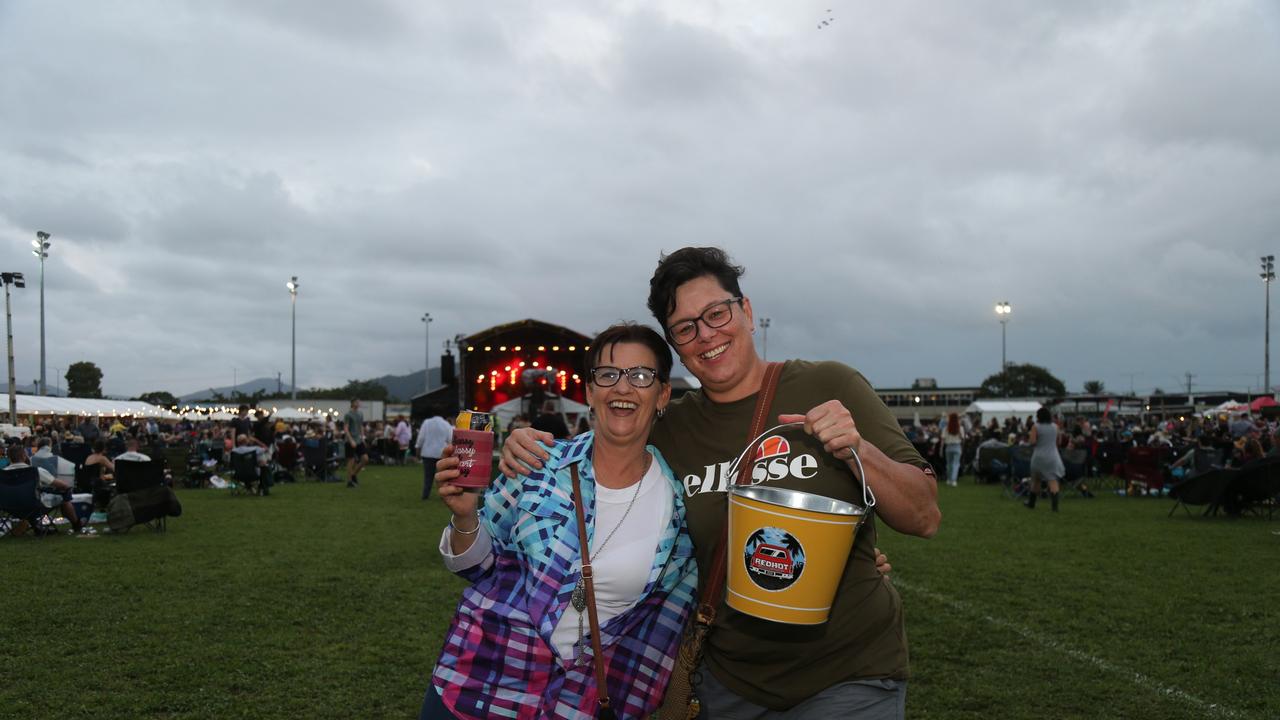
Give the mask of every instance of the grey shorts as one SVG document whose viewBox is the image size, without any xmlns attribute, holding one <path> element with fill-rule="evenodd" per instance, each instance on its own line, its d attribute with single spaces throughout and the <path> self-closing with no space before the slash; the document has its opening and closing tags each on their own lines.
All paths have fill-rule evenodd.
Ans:
<svg viewBox="0 0 1280 720">
<path fill-rule="evenodd" d="M 855 720 L 902 720 L 905 716 L 906 682 L 887 679 L 844 682 L 833 686 L 786 711 L 775 711 L 755 704 L 737 695 L 722 685 L 704 666 L 698 694 L 702 704 L 702 718 L 709 720 L 827 720 L 834 718 L 849 718 Z"/>
</svg>

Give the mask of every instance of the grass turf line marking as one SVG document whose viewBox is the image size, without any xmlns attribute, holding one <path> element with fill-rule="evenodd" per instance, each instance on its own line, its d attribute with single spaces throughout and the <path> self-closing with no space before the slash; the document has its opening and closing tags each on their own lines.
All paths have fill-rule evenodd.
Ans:
<svg viewBox="0 0 1280 720">
<path fill-rule="evenodd" d="M 1232 718 L 1245 718 L 1250 717 L 1242 712 L 1232 710 L 1216 703 L 1210 703 L 1177 688 L 1163 685 L 1154 679 L 1136 671 L 1116 666 L 1107 661 L 1072 647 L 1017 623 L 987 614 L 963 601 L 951 598 L 910 582 L 904 582 L 895 576 L 892 580 L 894 585 L 951 608 L 961 613 L 982 619 L 991 624 L 1012 631 L 1026 639 L 1076 660 L 1090 664 L 1106 673 L 1127 678 L 1134 684 L 1162 696 L 1178 700 L 1198 710 L 1215 717 Z"/>
</svg>

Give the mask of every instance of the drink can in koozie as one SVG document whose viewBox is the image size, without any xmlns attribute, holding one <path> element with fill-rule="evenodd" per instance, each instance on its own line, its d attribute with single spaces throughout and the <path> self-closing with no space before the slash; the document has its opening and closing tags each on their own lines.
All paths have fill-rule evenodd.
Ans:
<svg viewBox="0 0 1280 720">
<path fill-rule="evenodd" d="M 472 488 L 487 488 L 490 482 L 492 471 L 492 456 L 494 444 L 494 435 L 491 431 L 492 419 L 488 413 L 469 411 L 462 411 L 456 417 L 452 440 L 454 456 L 459 459 L 459 477 L 452 482 L 457 486 Z"/>
<path fill-rule="evenodd" d="M 483 431 L 492 431 L 492 418 L 490 414 L 481 412 L 465 410 L 459 413 L 455 420 L 455 427 L 459 429 Z"/>
</svg>

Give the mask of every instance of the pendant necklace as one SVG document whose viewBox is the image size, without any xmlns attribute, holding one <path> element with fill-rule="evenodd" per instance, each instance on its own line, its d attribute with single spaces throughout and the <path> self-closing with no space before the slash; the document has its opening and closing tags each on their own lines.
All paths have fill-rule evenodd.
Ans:
<svg viewBox="0 0 1280 720">
<path fill-rule="evenodd" d="M 585 643 L 585 635 L 582 614 L 586 608 L 587 601 L 585 587 L 585 580 L 580 576 L 571 594 L 571 605 L 579 614 L 578 620 L 579 638 L 577 645 L 576 659 L 582 660 L 582 648 Z M 591 553 L 593 557 L 598 557 L 608 543 L 625 522 L 637 500 L 644 482 L 644 474 L 636 484 L 636 490 L 628 504 L 622 517 L 602 543 Z M 647 475 L 648 468 L 644 471 Z"/>
</svg>

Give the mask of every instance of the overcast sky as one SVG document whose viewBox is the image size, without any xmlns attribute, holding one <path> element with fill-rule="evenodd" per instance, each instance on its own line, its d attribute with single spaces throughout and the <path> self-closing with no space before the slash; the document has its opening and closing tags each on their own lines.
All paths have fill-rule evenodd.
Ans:
<svg viewBox="0 0 1280 720">
<path fill-rule="evenodd" d="M 48 383 L 71 362 L 90 359 L 103 369 L 106 393 L 187 392 L 290 371 L 290 275 L 298 275 L 298 385 L 308 387 L 422 369 L 426 311 L 434 358 L 444 338 L 531 316 L 591 334 L 618 319 L 646 319 L 647 282 L 661 252 L 692 244 L 721 245 L 749 269 L 743 283 L 759 317 L 770 316 L 768 356 L 844 360 L 884 388 L 934 376 L 944 386 L 975 385 L 999 367 L 1001 331 L 993 303 L 1009 301 L 1008 358 L 1047 366 L 1075 391 L 1090 378 L 1122 391 L 1184 388 L 1186 371 L 1200 390 L 1262 387 L 1264 304 L 1258 256 L 1280 251 L 1280 10 L 1273 0 L 1193 2 L 619 2 L 455 3 L 404 1 L 87 2 L 0 0 L 0 230 L 6 271 L 23 271 L 30 284 L 12 295 L 18 383 L 39 377 L 39 264 L 29 251 L 37 229 L 54 234 L 45 279 Z"/>
</svg>

